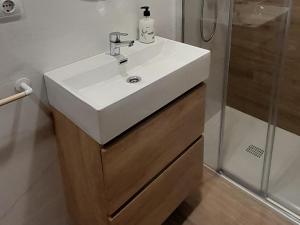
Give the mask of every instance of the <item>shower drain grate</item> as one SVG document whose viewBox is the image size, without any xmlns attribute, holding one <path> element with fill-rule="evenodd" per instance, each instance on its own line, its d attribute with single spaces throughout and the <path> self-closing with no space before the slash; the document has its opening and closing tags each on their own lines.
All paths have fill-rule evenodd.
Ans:
<svg viewBox="0 0 300 225">
<path fill-rule="evenodd" d="M 258 158 L 261 158 L 264 154 L 265 151 L 262 149 L 256 146 L 252 145 L 251 145 L 246 149 L 246 153 L 247 152 L 253 155 Z"/>
</svg>

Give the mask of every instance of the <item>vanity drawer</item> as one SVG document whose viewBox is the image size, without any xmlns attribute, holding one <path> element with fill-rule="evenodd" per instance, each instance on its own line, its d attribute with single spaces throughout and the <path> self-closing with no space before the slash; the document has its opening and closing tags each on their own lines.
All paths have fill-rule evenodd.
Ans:
<svg viewBox="0 0 300 225">
<path fill-rule="evenodd" d="M 204 121 L 204 113 L 205 83 L 199 85 L 142 122 L 109 144 L 102 146 L 101 152 L 105 189 L 108 202 L 108 213 L 111 215 L 121 207 L 159 173 L 164 169 L 203 133 Z"/>
<path fill-rule="evenodd" d="M 200 186 L 202 176 L 203 158 L 203 137 L 202 137 L 172 164 L 156 179 L 135 198 L 122 210 L 112 218 L 110 218 L 110 223 L 113 225 L 161 225 L 162 223 L 179 205 L 188 195 L 193 190 Z"/>
</svg>

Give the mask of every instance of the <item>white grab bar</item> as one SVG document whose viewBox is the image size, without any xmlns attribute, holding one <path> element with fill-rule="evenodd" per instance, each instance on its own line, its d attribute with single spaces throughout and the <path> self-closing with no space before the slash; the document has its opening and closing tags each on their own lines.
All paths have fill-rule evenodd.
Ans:
<svg viewBox="0 0 300 225">
<path fill-rule="evenodd" d="M 26 78 L 22 78 L 17 81 L 15 86 L 16 90 L 20 92 L 16 94 L 0 100 L 0 106 L 3 106 L 10 103 L 23 98 L 33 93 L 33 89 L 29 86 L 30 82 L 30 80 Z"/>
</svg>

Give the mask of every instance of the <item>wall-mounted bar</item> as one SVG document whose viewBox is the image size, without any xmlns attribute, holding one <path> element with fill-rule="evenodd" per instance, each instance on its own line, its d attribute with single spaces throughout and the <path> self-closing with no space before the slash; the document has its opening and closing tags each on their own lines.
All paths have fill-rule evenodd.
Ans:
<svg viewBox="0 0 300 225">
<path fill-rule="evenodd" d="M 33 89 L 29 86 L 30 82 L 30 80 L 26 78 L 22 78 L 17 81 L 15 86 L 16 90 L 20 92 L 16 94 L 0 100 L 0 106 L 4 106 L 5 105 L 23 98 L 33 93 Z"/>
</svg>

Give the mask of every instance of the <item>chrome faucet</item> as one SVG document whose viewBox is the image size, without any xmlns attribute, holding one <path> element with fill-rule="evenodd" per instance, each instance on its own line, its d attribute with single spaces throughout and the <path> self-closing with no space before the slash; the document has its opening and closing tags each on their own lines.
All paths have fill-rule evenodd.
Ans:
<svg viewBox="0 0 300 225">
<path fill-rule="evenodd" d="M 134 41 L 133 40 L 127 41 L 122 41 L 120 40 L 121 36 L 125 36 L 129 35 L 127 33 L 113 32 L 109 34 L 110 48 L 110 55 L 118 58 L 120 63 L 121 64 L 128 61 L 128 59 L 121 55 L 120 47 L 131 47 L 134 45 Z"/>
</svg>

